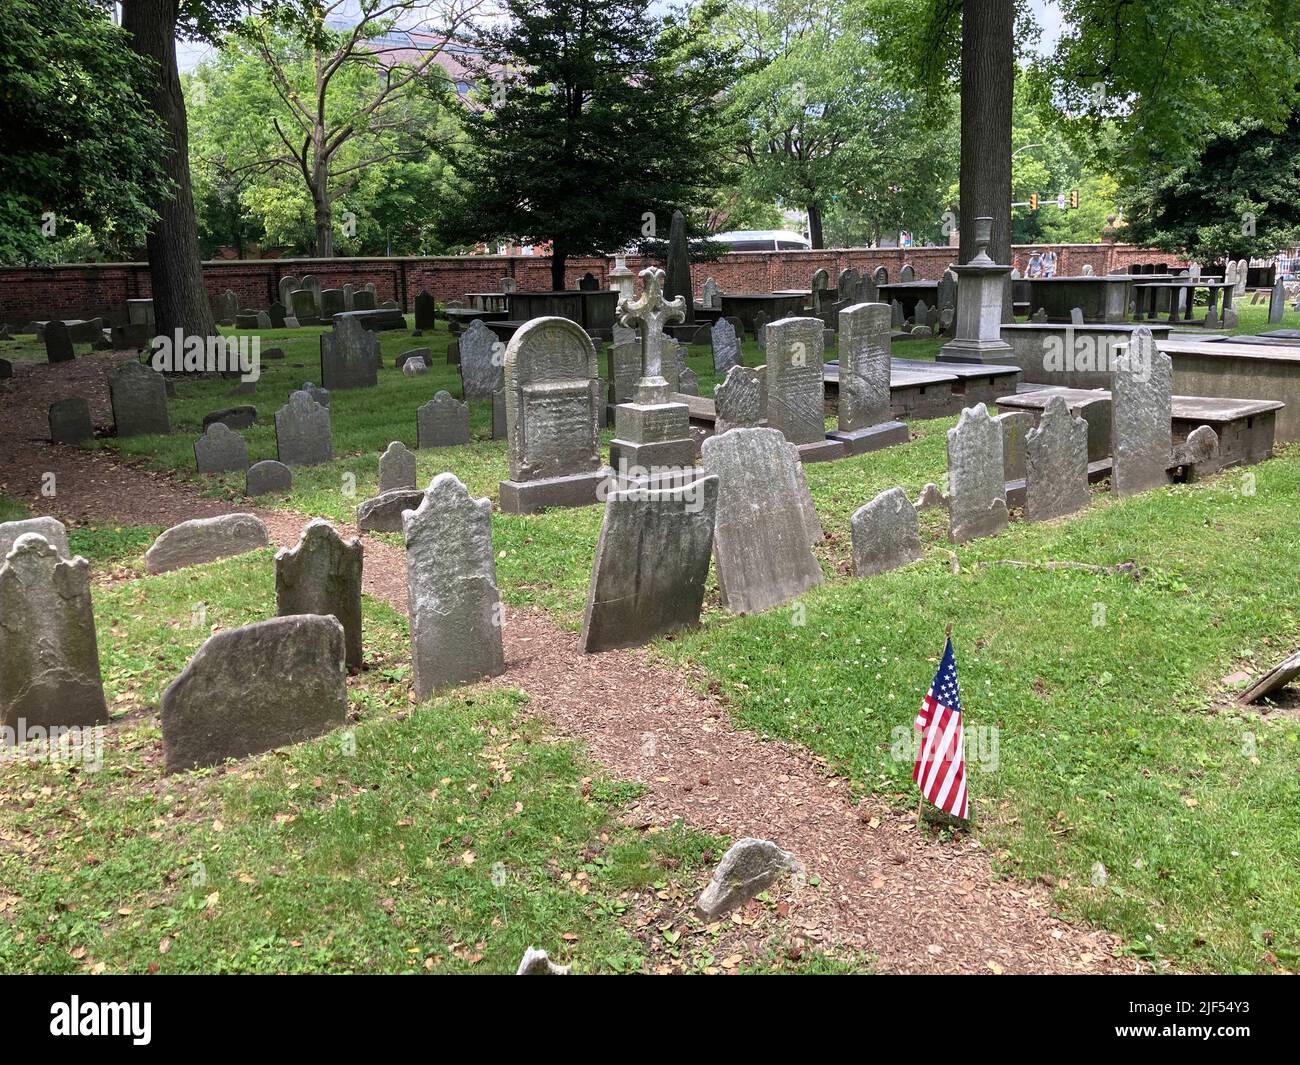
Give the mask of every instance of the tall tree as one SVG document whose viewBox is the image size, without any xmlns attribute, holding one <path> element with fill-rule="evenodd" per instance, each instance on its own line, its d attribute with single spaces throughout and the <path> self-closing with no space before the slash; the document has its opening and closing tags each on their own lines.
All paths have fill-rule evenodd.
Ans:
<svg viewBox="0 0 1300 1065">
<path fill-rule="evenodd" d="M 482 58 L 472 67 L 481 87 L 484 110 L 467 116 L 466 142 L 454 158 L 459 172 L 454 191 L 438 215 L 444 238 L 472 243 L 508 237 L 551 246 L 552 287 L 565 288 L 565 266 L 570 256 L 614 252 L 643 236 L 664 238 L 674 207 L 689 212 L 708 205 L 715 187 L 730 180 L 727 147 L 733 136 L 719 117 L 718 99 L 731 79 L 732 57 L 709 41 L 708 25 L 721 14 L 720 0 L 706 0 L 687 15 L 650 16 L 650 0 L 504 0 L 505 21 L 482 31 Z"/>
</svg>

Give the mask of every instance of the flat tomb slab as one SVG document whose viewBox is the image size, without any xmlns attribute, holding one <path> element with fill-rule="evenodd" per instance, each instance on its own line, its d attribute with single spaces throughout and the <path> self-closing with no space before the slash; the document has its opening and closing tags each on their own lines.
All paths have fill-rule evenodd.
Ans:
<svg viewBox="0 0 1300 1065">
<path fill-rule="evenodd" d="M 613 476 L 613 470 L 607 468 L 586 473 L 527 481 L 502 480 L 499 484 L 499 506 L 503 513 L 532 514 L 548 507 L 572 507 L 592 505 L 601 501 L 598 497 L 599 487 Z"/>
</svg>

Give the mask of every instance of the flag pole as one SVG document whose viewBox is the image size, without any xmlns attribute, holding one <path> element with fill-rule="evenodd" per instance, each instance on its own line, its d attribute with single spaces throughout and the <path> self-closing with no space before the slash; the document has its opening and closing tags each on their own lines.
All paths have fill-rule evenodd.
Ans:
<svg viewBox="0 0 1300 1065">
<path fill-rule="evenodd" d="M 918 831 L 922 825 L 924 794 L 922 794 L 918 796 L 918 804 L 916 817 Z M 950 620 L 945 627 L 945 634 L 946 640 L 950 640 L 952 634 L 953 624 Z"/>
</svg>

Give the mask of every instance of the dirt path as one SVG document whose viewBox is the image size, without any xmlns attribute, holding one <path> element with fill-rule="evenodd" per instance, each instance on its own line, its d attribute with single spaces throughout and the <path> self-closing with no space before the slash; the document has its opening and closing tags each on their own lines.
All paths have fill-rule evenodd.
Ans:
<svg viewBox="0 0 1300 1065">
<path fill-rule="evenodd" d="M 1116 956 L 1119 941 L 1110 934 L 1058 921 L 1047 888 L 997 879 L 976 839 L 943 844 L 917 832 L 912 812 L 899 813 L 882 804 L 851 806 L 846 785 L 801 749 L 734 728 L 724 707 L 693 690 L 684 675 L 638 650 L 581 655 L 576 635 L 560 630 L 539 614 L 509 610 L 505 631 L 507 673 L 495 683 L 521 688 L 564 736 L 580 740 L 612 774 L 647 786 L 630 815 L 637 824 L 666 824 L 677 818 L 705 830 L 735 838 L 750 835 L 773 839 L 804 862 L 810 882 L 795 893 L 790 909 L 791 930 L 822 949 L 837 945 L 877 955 L 880 970 L 899 972 L 1117 973 L 1143 971 L 1144 965 Z M 103 370 L 112 357 L 100 355 L 57 368 L 16 363 L 15 378 L 0 390 L 0 492 L 66 520 L 157 525 L 244 508 L 264 518 L 275 542 L 294 544 L 307 517 L 288 511 L 226 505 L 162 476 L 117 462 L 112 454 L 49 445 L 45 440 L 45 409 L 52 400 L 71 393 L 87 396 L 97 424 L 109 421 Z M 406 612 L 404 553 L 369 536 L 366 541 L 365 590 Z M 54 500 L 40 498 L 43 472 L 55 471 L 59 490 Z"/>
</svg>

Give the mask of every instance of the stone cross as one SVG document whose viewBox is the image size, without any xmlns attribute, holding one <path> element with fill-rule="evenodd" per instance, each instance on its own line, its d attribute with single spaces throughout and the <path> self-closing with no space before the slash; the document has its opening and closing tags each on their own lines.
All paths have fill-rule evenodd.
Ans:
<svg viewBox="0 0 1300 1065">
<path fill-rule="evenodd" d="M 643 287 L 642 295 L 636 299 L 620 298 L 617 309 L 619 323 L 632 328 L 641 327 L 643 375 L 637 386 L 636 401 L 643 403 L 663 403 L 669 401 L 670 387 L 663 373 L 663 359 L 664 327 L 671 322 L 683 321 L 686 315 L 685 300 L 681 295 L 670 301 L 665 299 L 662 291 L 666 272 L 654 266 L 640 271 Z"/>
</svg>

